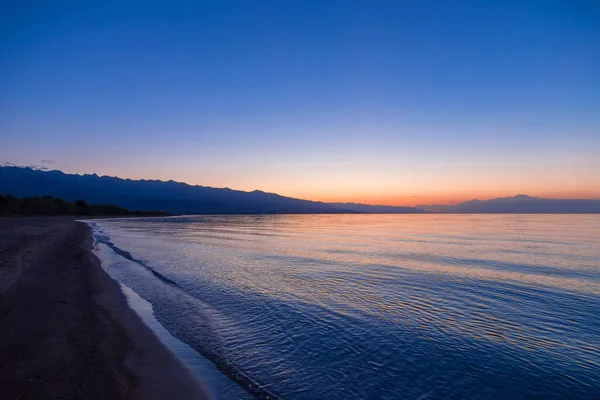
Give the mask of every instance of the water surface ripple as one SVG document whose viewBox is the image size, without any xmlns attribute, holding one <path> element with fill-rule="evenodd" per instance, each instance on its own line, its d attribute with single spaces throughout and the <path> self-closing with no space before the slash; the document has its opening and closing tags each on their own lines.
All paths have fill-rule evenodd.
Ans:
<svg viewBox="0 0 600 400">
<path fill-rule="evenodd" d="M 115 252 L 107 269 L 152 304 L 156 317 L 172 334 L 214 362 L 226 374 L 258 397 L 293 399 L 600 399 L 600 215 L 281 215 L 275 216 L 201 216 L 95 221 L 95 236 L 107 252 Z"/>
</svg>

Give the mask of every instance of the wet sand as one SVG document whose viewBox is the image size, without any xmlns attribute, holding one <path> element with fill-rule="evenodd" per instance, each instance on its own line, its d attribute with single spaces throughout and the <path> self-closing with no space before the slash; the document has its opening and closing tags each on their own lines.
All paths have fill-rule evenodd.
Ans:
<svg viewBox="0 0 600 400">
<path fill-rule="evenodd" d="M 66 217 L 42 217 L 38 218 L 0 218 L 0 386 L 2 399 L 205 399 L 210 397 L 202 382 L 168 350 L 130 308 L 118 284 L 108 276 L 93 253 L 91 231 L 87 225 Z"/>
</svg>

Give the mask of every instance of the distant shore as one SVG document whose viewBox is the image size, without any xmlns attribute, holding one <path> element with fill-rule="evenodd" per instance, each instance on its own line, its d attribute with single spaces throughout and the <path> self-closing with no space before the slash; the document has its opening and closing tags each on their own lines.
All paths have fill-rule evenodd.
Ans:
<svg viewBox="0 0 600 400">
<path fill-rule="evenodd" d="M 3 399 L 159 399 L 166 398 L 189 399 L 207 399 L 209 395 L 202 382 L 167 349 L 129 306 L 119 286 L 103 269 L 99 261 L 91 251 L 93 245 L 90 228 L 84 223 L 76 221 L 71 217 L 0 218 L 0 385 Z"/>
</svg>

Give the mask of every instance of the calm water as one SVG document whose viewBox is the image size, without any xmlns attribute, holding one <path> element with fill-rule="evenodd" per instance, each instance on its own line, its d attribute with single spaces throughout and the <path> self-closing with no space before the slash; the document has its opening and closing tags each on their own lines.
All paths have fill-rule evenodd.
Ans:
<svg viewBox="0 0 600 400">
<path fill-rule="evenodd" d="M 153 305 L 155 318 L 173 335 L 216 364 L 224 374 L 258 396 L 291 399 L 600 399 L 600 216 L 498 215 L 335 215 L 304 215 L 300 216 L 209 216 L 95 221 L 95 234 L 109 272 Z"/>
</svg>

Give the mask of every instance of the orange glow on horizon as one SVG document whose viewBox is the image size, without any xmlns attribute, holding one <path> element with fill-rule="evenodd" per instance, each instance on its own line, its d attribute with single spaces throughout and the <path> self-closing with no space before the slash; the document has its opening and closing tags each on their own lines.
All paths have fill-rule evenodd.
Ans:
<svg viewBox="0 0 600 400">
<path fill-rule="evenodd" d="M 259 190 L 289 197 L 315 201 L 397 206 L 440 205 L 452 205 L 471 200 L 486 200 L 523 194 L 535 197 L 565 199 L 600 199 L 600 181 L 595 174 L 584 174 L 559 176 L 555 174 L 549 177 L 538 173 L 516 175 L 512 172 L 495 177 L 492 173 L 475 176 L 467 174 L 415 174 L 372 175 L 366 172 L 329 170 L 325 173 L 316 173 L 308 175 L 305 170 L 295 173 L 288 171 L 274 175 L 249 174 L 241 175 L 238 170 L 232 171 L 222 171 L 218 174 L 202 174 L 193 168 L 171 169 L 135 168 L 131 166 L 125 175 L 115 168 L 92 171 L 80 171 L 75 168 L 64 168 L 69 173 L 91 173 L 133 179 L 159 179 L 165 181 L 170 179 L 188 184 L 247 191 Z"/>
<path fill-rule="evenodd" d="M 496 198 L 510 197 L 523 194 L 534 197 L 562 199 L 600 199 L 600 192 L 593 193 L 577 192 L 548 192 L 542 193 L 522 192 L 509 193 L 501 192 L 495 193 L 477 193 L 467 194 L 463 193 L 451 194 L 434 194 L 387 196 L 378 196 L 362 197 L 352 196 L 346 197 L 328 196 L 302 197 L 309 200 L 340 203 L 360 203 L 374 205 L 399 206 L 438 205 L 455 205 L 466 201 L 475 200 L 488 200 Z"/>
</svg>

